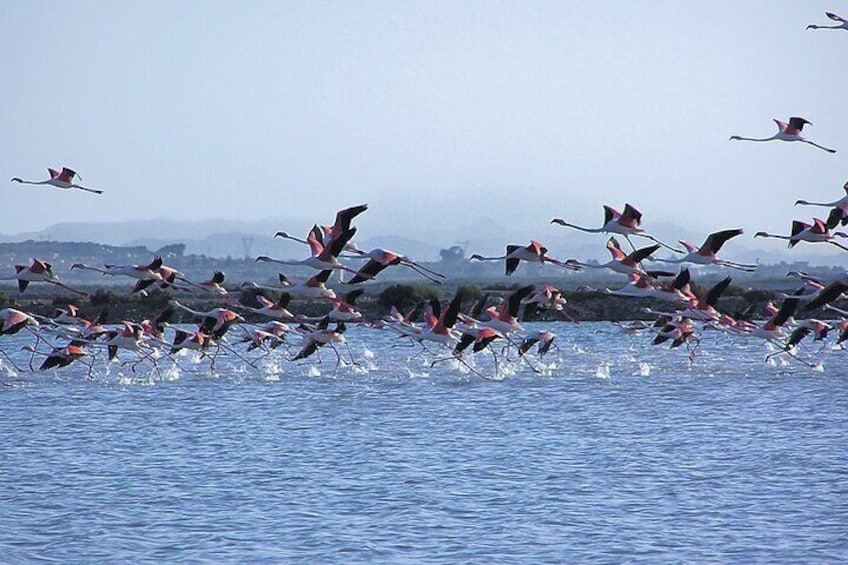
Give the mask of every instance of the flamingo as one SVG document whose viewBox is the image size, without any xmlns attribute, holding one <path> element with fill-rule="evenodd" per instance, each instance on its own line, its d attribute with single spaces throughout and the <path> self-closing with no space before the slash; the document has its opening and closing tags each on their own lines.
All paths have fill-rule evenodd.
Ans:
<svg viewBox="0 0 848 565">
<path fill-rule="evenodd" d="M 716 265 L 723 266 L 748 272 L 752 272 L 757 269 L 757 265 L 744 264 L 718 259 L 716 255 L 728 240 L 742 234 L 743 229 L 728 229 L 709 234 L 700 248 L 697 247 L 690 243 L 680 240 L 680 243 L 689 251 L 684 257 L 677 259 L 657 259 L 658 262 L 671 263 L 690 263 L 698 265 Z"/>
<path fill-rule="evenodd" d="M 43 181 L 36 181 L 24 180 L 18 177 L 12 178 L 10 182 L 15 182 L 34 185 L 50 185 L 62 189 L 70 189 L 72 188 L 98 194 L 102 194 L 103 190 L 88 188 L 74 183 L 74 178 L 79 176 L 75 171 L 64 166 L 60 172 L 53 169 L 47 168 L 51 178 Z"/>
<path fill-rule="evenodd" d="M 491 316 L 489 320 L 481 322 L 484 326 L 489 327 L 505 335 L 523 330 L 518 320 L 519 312 L 521 305 L 521 301 L 529 296 L 536 288 L 532 285 L 527 285 L 511 292 L 504 299 L 503 303 L 499 306 L 491 306 L 484 311 Z"/>
<path fill-rule="evenodd" d="M 15 265 L 16 274 L 12 275 L 0 277 L 0 280 L 17 280 L 18 284 L 19 292 L 23 293 L 31 282 L 43 282 L 55 285 L 80 295 L 88 296 L 88 293 L 70 287 L 58 281 L 51 264 L 43 260 L 33 257 L 32 262 L 29 266 L 21 265 Z"/>
<path fill-rule="evenodd" d="M 823 25 L 809 24 L 806 28 L 807 30 L 812 29 L 837 29 L 848 30 L 848 20 L 830 12 L 825 12 L 825 15 L 830 19 L 834 21 L 838 22 L 838 25 L 833 25 L 827 26 Z"/>
<path fill-rule="evenodd" d="M 220 296 L 225 296 L 229 294 L 225 287 L 224 289 L 223 283 L 225 279 L 225 273 L 216 269 L 209 280 L 193 285 L 200 289 L 212 294 Z"/>
<path fill-rule="evenodd" d="M 311 232 L 307 238 L 311 251 L 311 256 L 303 260 L 283 260 L 275 259 L 265 256 L 256 257 L 256 261 L 276 263 L 286 265 L 302 265 L 311 267 L 318 270 L 331 270 L 335 269 L 347 271 L 355 275 L 359 273 L 356 271 L 339 263 L 338 256 L 344 247 L 356 233 L 356 228 L 352 228 L 347 231 L 334 238 L 326 245 L 319 241 L 315 233 Z"/>
<path fill-rule="evenodd" d="M 535 318 L 542 310 L 552 310 L 558 312 L 562 312 L 567 304 L 567 300 L 562 295 L 562 291 L 550 284 L 545 284 L 533 289 L 532 293 L 521 300 L 521 305 L 524 307 L 525 319 Z"/>
<path fill-rule="evenodd" d="M 367 263 L 359 269 L 358 274 L 346 282 L 346 284 L 355 284 L 372 279 L 380 272 L 389 266 L 396 265 L 404 265 L 431 281 L 437 284 L 441 284 L 441 279 L 446 278 L 443 274 L 430 270 L 400 254 L 386 249 L 376 248 L 366 253 L 360 250 L 356 252 L 360 257 L 369 259 Z"/>
<path fill-rule="evenodd" d="M 820 219 L 814 217 L 812 225 L 795 219 L 792 223 L 791 235 L 787 236 L 783 235 L 772 234 L 762 231 L 756 233 L 754 237 L 772 238 L 788 240 L 788 247 L 791 248 L 801 241 L 812 243 L 827 243 L 848 251 L 847 247 L 835 241 L 834 237 L 847 238 L 848 234 L 841 232 L 834 232 L 831 234 L 826 223 Z"/>
<path fill-rule="evenodd" d="M 15 334 L 28 325 L 32 325 L 37 326 L 41 324 L 31 315 L 22 311 L 12 308 L 5 308 L 0 311 L 0 321 L 3 321 L 0 325 L 0 335 L 11 335 Z"/>
<path fill-rule="evenodd" d="M 195 316 L 201 318 L 200 331 L 216 339 L 222 337 L 233 323 L 245 321 L 243 317 L 230 309 L 220 307 L 204 312 L 194 310 L 185 306 L 178 301 L 171 299 L 170 304 Z"/>
<path fill-rule="evenodd" d="M 314 234 L 323 245 L 329 245 L 330 241 L 338 237 L 351 229 L 351 222 L 357 216 L 367 210 L 367 204 L 363 204 L 343 209 L 337 212 L 335 218 L 333 225 L 314 225 L 310 233 Z M 284 231 L 277 231 L 274 236 L 291 240 L 308 245 L 308 241 L 291 235 Z M 359 251 L 355 244 L 346 242 L 344 248 L 346 250 L 355 252 Z"/>
<path fill-rule="evenodd" d="M 454 344 L 460 337 L 459 332 L 454 327 L 459 316 L 462 299 L 462 293 L 458 290 L 446 309 L 437 316 L 434 311 L 432 305 L 428 308 L 429 312 L 425 312 L 425 321 L 428 328 L 415 337 L 420 341 L 425 340 L 443 344 L 449 346 Z"/>
<path fill-rule="evenodd" d="M 695 335 L 695 329 L 691 319 L 681 316 L 677 316 L 672 318 L 659 318 L 663 321 L 658 327 L 652 328 L 657 334 L 651 345 L 659 345 L 670 339 L 673 340 L 670 348 L 676 348 L 685 343 L 691 339 L 697 339 Z"/>
<path fill-rule="evenodd" d="M 838 299 L 848 288 L 848 272 L 845 273 L 836 279 L 819 292 L 816 297 L 804 306 L 804 310 L 810 311 L 826 305 Z"/>
<path fill-rule="evenodd" d="M 61 347 L 56 347 L 50 353 L 46 355 L 45 359 L 39 368 L 39 371 L 45 371 L 52 368 L 59 368 L 64 367 L 88 355 L 81 347 L 87 345 L 85 341 L 71 341 L 68 345 Z"/>
<path fill-rule="evenodd" d="M 757 337 L 776 344 L 785 339 L 786 337 L 782 329 L 785 324 L 791 319 L 794 314 L 799 302 L 799 298 L 788 298 L 783 300 L 779 309 L 776 310 L 769 319 L 760 326 L 754 326 L 748 331 L 744 333 L 753 337 Z"/>
<path fill-rule="evenodd" d="M 308 298 L 323 298 L 332 299 L 336 298 L 336 293 L 325 285 L 332 272 L 331 268 L 320 272 L 310 277 L 307 281 L 300 283 L 292 284 L 286 276 L 282 274 L 278 274 L 281 286 L 276 286 L 260 285 L 251 281 L 247 281 L 241 285 L 244 288 L 261 289 L 270 290 L 278 292 L 285 292 L 295 295 L 304 296 Z"/>
<path fill-rule="evenodd" d="M 170 276 L 170 272 L 164 276 L 160 270 L 163 265 L 162 257 L 155 257 L 153 261 L 146 265 L 119 265 L 105 264 L 103 269 L 91 266 L 81 263 L 76 263 L 70 266 L 70 270 L 77 269 L 98 272 L 104 275 L 117 276 L 124 276 L 135 279 L 137 281 L 131 293 L 139 292 L 153 284 L 158 282 L 160 283 L 165 281 L 165 276 Z"/>
<path fill-rule="evenodd" d="M 568 260 L 567 263 L 584 268 L 605 268 L 620 273 L 628 275 L 635 272 L 644 273 L 639 264 L 644 260 L 650 258 L 651 255 L 659 249 L 660 245 L 658 244 L 638 249 L 628 254 L 623 252 L 618 242 L 614 237 L 610 237 L 606 245 L 606 247 L 612 256 L 611 260 L 602 264 L 598 264 L 584 263 L 573 260 Z"/>
<path fill-rule="evenodd" d="M 673 248 L 661 242 L 640 227 L 642 215 L 635 207 L 627 203 L 622 213 L 608 205 L 603 206 L 605 212 L 604 223 L 600 228 L 588 228 L 569 223 L 561 218 L 554 218 L 549 222 L 591 233 L 606 233 L 623 235 L 635 251 L 635 247 L 630 239 L 630 235 L 644 237 L 676 253 L 682 253 L 682 251 Z"/>
<path fill-rule="evenodd" d="M 210 336 L 200 331 L 192 332 L 178 329 L 175 333 L 169 354 L 173 355 L 183 349 L 203 352 L 209 348 L 212 343 Z"/>
<path fill-rule="evenodd" d="M 827 286 L 818 279 L 806 273 L 799 271 L 791 271 L 786 274 L 786 277 L 793 277 L 798 278 L 803 282 L 802 293 L 799 295 L 797 291 L 791 295 L 786 293 L 778 293 L 777 296 L 781 298 L 786 298 L 792 296 L 798 297 L 802 300 L 808 300 L 813 299 L 818 296 L 821 291 Z"/>
<path fill-rule="evenodd" d="M 342 357 L 335 346 L 347 343 L 343 334 L 346 330 L 345 322 L 338 322 L 333 330 L 328 328 L 329 320 L 325 318 L 318 326 L 307 331 L 303 337 L 303 344 L 300 351 L 291 360 L 295 361 L 306 358 L 317 352 L 320 347 L 329 345 L 336 355 L 337 359 L 336 370 L 343 361 Z M 351 353 L 351 363 L 355 363 Z"/>
<path fill-rule="evenodd" d="M 659 283 L 656 276 L 663 275 L 671 275 L 671 273 L 651 272 L 646 274 L 634 273 L 628 276 L 628 283 L 617 289 L 611 289 L 605 288 L 597 289 L 583 285 L 575 289 L 579 292 L 596 292 L 607 295 L 642 298 L 658 298 L 675 302 L 686 302 L 694 296 L 687 290 L 690 279 L 689 269 L 683 269 L 670 283 L 664 284 Z"/>
<path fill-rule="evenodd" d="M 661 312 L 646 308 L 640 309 L 644 312 L 673 318 L 676 316 L 681 316 L 685 318 L 701 321 L 719 322 L 721 318 L 721 314 L 717 311 L 715 307 L 720 297 L 728 287 L 732 281 L 731 277 L 727 277 L 700 295 L 690 299 L 687 303 L 686 307 L 675 313 Z"/>
<path fill-rule="evenodd" d="M 507 245 L 505 255 L 492 257 L 487 257 L 477 254 L 471 255 L 470 260 L 489 261 L 506 260 L 505 271 L 506 276 L 510 276 L 517 268 L 520 261 L 542 263 L 552 263 L 573 271 L 580 271 L 580 267 L 547 256 L 548 249 L 541 243 L 532 239 L 529 244 L 525 246 L 513 245 Z"/>
<path fill-rule="evenodd" d="M 795 205 L 803 205 L 829 207 L 833 208 L 828 218 L 827 225 L 834 228 L 840 222 L 844 225 L 848 224 L 848 181 L 842 186 L 847 195 L 832 202 L 817 202 L 800 199 L 795 201 Z"/>
<path fill-rule="evenodd" d="M 552 333 L 548 331 L 542 331 L 540 330 L 525 338 L 518 347 L 519 356 L 522 356 L 528 352 L 532 347 L 538 343 L 537 354 L 542 358 L 550 349 L 556 336 Z"/>
<path fill-rule="evenodd" d="M 775 140 L 788 141 L 800 141 L 834 154 L 836 150 L 815 143 L 802 137 L 800 134 L 805 124 L 813 124 L 806 119 L 799 117 L 791 117 L 788 124 L 776 119 L 772 120 L 778 125 L 778 132 L 772 136 L 767 138 L 752 138 L 733 135 L 728 139 L 735 140 L 754 141 L 758 142 Z"/>
</svg>

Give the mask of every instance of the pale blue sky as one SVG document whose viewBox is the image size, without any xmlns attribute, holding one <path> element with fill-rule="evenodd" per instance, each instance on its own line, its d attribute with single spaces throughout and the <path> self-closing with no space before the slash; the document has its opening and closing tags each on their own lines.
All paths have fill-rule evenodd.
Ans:
<svg viewBox="0 0 848 565">
<path fill-rule="evenodd" d="M 190 220 L 229 217 L 246 220 L 301 215 L 325 222 L 340 207 L 366 202 L 372 207 L 362 221 L 373 231 L 400 231 L 489 217 L 544 239 L 553 215 L 590 225 L 600 224 L 602 204 L 634 203 L 650 221 L 689 224 L 697 231 L 740 226 L 749 231 L 787 232 L 791 218 L 809 218 L 816 209 L 792 208 L 795 198 L 835 200 L 848 176 L 848 74 L 848 31 L 804 31 L 807 23 L 829 23 L 823 11 L 840 11 L 840 3 L 812 1 L 613 2 L 587 1 L 542 2 L 6 2 L 0 15 L 3 88 L 0 92 L 0 170 L 6 177 L 45 178 L 47 166 L 69 166 L 81 172 L 85 184 L 107 191 L 104 197 L 8 183 L 2 234 L 41 229 L 56 222 L 169 218 Z M 834 156 L 803 144 L 729 142 L 731 133 L 761 137 L 774 133 L 772 118 L 809 118 L 808 138 L 840 150 Z"/>
</svg>

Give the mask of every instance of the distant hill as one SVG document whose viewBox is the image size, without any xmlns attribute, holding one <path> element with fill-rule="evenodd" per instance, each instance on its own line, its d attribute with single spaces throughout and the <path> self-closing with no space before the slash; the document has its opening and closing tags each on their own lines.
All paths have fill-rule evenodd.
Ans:
<svg viewBox="0 0 848 565">
<path fill-rule="evenodd" d="M 81 223 L 58 223 L 40 231 L 0 237 L 0 242 L 37 241 L 89 242 L 115 246 L 142 246 L 154 250 L 176 243 L 185 244 L 185 253 L 222 258 L 240 258 L 266 255 L 282 258 L 299 258 L 306 252 L 303 245 L 272 237 L 278 229 L 305 236 L 312 224 L 308 219 L 293 217 L 252 221 L 212 220 L 189 222 L 161 219 L 125 222 Z M 435 223 L 428 229 L 403 230 L 403 226 L 371 226 L 364 220 L 355 239 L 362 250 L 380 247 L 394 250 L 421 261 L 437 261 L 440 257 L 440 251 L 458 245 L 469 254 L 501 255 L 507 243 L 523 244 L 535 238 L 548 246 L 550 256 L 562 259 L 608 260 L 605 244 L 609 235 L 585 233 L 548 224 L 533 230 L 513 226 L 492 218 L 480 218 L 461 224 L 455 222 Z M 784 262 L 808 261 L 816 265 L 848 267 L 848 254 L 827 246 L 802 244 L 791 250 L 775 241 L 754 240 L 748 233 L 729 243 L 722 253 L 731 260 L 769 264 Z M 672 245 L 683 239 L 699 245 L 707 234 L 695 232 L 669 222 L 654 222 L 649 227 L 658 238 Z M 632 238 L 635 245 L 640 246 L 651 244 L 646 239 Z M 663 257 L 670 256 L 670 252 L 662 251 L 657 254 Z M 617 237 L 626 248 L 628 243 Z"/>
</svg>

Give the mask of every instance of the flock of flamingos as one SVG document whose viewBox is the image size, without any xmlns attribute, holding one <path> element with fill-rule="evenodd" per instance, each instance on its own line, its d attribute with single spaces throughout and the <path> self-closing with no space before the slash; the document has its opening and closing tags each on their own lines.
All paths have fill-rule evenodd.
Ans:
<svg viewBox="0 0 848 565">
<path fill-rule="evenodd" d="M 369 319 L 356 307 L 356 300 L 364 291 L 362 284 L 375 279 L 387 267 L 404 267 L 436 285 L 447 277 L 399 253 L 384 249 L 361 250 L 354 241 L 356 217 L 368 209 L 364 204 L 337 211 L 333 225 L 316 224 L 303 239 L 280 230 L 274 236 L 302 242 L 311 253 L 303 260 L 284 260 L 261 256 L 255 260 L 273 264 L 309 266 L 317 273 L 307 280 L 296 284 L 280 273 L 277 286 L 246 282 L 240 287 L 277 293 L 275 301 L 256 293 L 259 307 L 247 306 L 224 283 L 224 273 L 216 272 L 205 282 L 192 281 L 157 257 L 148 265 L 73 265 L 71 269 L 90 270 L 135 281 L 130 293 L 143 292 L 149 287 L 160 287 L 174 293 L 169 306 L 152 319 L 106 324 L 103 316 L 87 319 L 75 305 L 57 309 L 51 318 L 13 308 L 0 309 L 0 353 L 18 372 L 25 371 L 3 348 L 3 335 L 30 332 L 35 342 L 22 348 L 29 353 L 29 371 L 61 368 L 76 362 L 87 365 L 89 378 L 99 357 L 132 367 L 150 364 L 157 373 L 162 359 L 176 360 L 187 351 L 208 359 L 213 370 L 218 355 L 231 355 L 256 368 L 257 359 L 269 355 L 295 362 L 331 351 L 338 366 L 357 363 L 344 337 L 348 324 L 361 324 L 418 345 L 432 364 L 446 360 L 461 364 L 482 378 L 492 377 L 475 368 L 474 355 L 492 355 L 496 373 L 499 360 L 523 364 L 537 372 L 535 361 L 549 353 L 556 337 L 550 330 L 525 331 L 520 322 L 547 309 L 570 319 L 562 292 L 551 284 L 530 284 L 498 297 L 486 295 L 468 305 L 459 290 L 445 305 L 432 299 L 405 313 L 396 308 L 380 319 Z M 639 322 L 616 324 L 624 333 L 649 332 L 652 345 L 687 346 L 691 360 L 705 330 L 769 342 L 773 351 L 767 356 L 784 355 L 815 368 L 814 353 L 802 356 L 797 349 L 805 338 L 823 342 L 832 331 L 836 336 L 832 348 L 848 340 L 848 312 L 832 305 L 848 291 L 848 272 L 832 281 L 821 281 L 799 271 L 788 274 L 799 279 L 800 289 L 766 304 L 768 320 L 753 322 L 750 311 L 733 315 L 717 310 L 718 299 L 731 283 L 730 275 L 701 294 L 692 291 L 690 265 L 713 265 L 731 270 L 754 271 L 756 266 L 719 259 L 720 250 L 743 230 L 726 229 L 710 233 L 700 246 L 680 240 L 681 250 L 657 239 L 642 227 L 642 213 L 629 203 L 621 211 L 604 204 L 604 222 L 598 227 L 583 227 L 557 217 L 550 222 L 571 229 L 610 235 L 605 244 L 612 258 L 604 265 L 551 257 L 543 244 L 534 240 L 525 245 L 507 245 L 502 256 L 471 255 L 470 261 L 503 261 L 507 277 L 524 262 L 541 263 L 576 272 L 589 268 L 604 268 L 627 277 L 627 282 L 614 289 L 582 286 L 576 290 L 619 296 L 660 299 L 669 305 L 664 312 L 643 307 L 644 312 L 656 315 L 655 323 Z M 839 240 L 848 236 L 835 228 L 848 224 L 848 182 L 844 184 L 845 195 L 830 202 L 799 200 L 794 204 L 829 208 L 826 220 L 793 221 L 789 234 L 755 233 L 755 237 L 786 239 L 790 248 L 801 242 L 825 244 L 848 250 Z M 36 258 L 0 279 L 16 282 L 22 294 L 30 283 L 49 283 L 81 295 L 87 294 L 60 282 L 47 261 Z M 770 137 L 755 138 L 733 135 L 730 140 L 802 142 L 833 154 L 835 150 L 802 137 L 801 132 L 810 122 L 798 116 L 785 122 L 775 119 L 778 131 Z M 79 190 L 101 195 L 103 191 L 77 184 L 78 174 L 69 168 L 48 169 L 51 178 L 37 182 L 13 177 L 12 182 Z M 312 318 L 287 310 L 293 295 L 327 303 L 327 313 Z M 208 311 L 196 311 L 179 302 L 180 293 L 200 293 L 220 298 L 221 305 Z M 196 318 L 197 326 L 191 330 L 169 325 L 177 309 Z M 809 25 L 808 29 L 848 29 L 848 20 L 827 12 L 826 16 L 838 24 L 830 26 Z M 647 262 L 681 265 L 677 273 L 647 268 Z M 660 247 L 680 255 L 674 259 L 653 259 Z M 836 314 L 836 322 L 813 317 L 824 309 Z M 335 272 L 345 293 L 326 286 Z M 636 248 L 635 238 L 649 244 Z M 249 324 L 245 316 L 264 321 Z M 625 249 L 616 236 L 628 241 Z"/>
</svg>

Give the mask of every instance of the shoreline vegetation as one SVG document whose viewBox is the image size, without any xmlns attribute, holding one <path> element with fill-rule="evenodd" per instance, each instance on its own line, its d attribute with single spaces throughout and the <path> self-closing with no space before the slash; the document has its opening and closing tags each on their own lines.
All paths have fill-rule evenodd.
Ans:
<svg viewBox="0 0 848 565">
<path fill-rule="evenodd" d="M 259 306 L 255 297 L 258 292 L 274 302 L 280 297 L 278 292 L 242 288 L 242 282 L 249 281 L 275 286 L 278 269 L 249 258 L 219 258 L 185 253 L 185 245 L 171 244 L 155 251 L 142 246 L 118 247 L 86 242 L 27 241 L 0 244 L 0 273 L 13 273 L 15 264 L 28 264 L 32 257 L 40 257 L 51 263 L 60 281 L 86 292 L 90 296 L 80 296 L 49 284 L 32 283 L 23 294 L 19 292 L 15 281 L 0 281 L 0 308 L 13 307 L 44 316 L 52 316 L 57 308 L 73 303 L 87 316 L 95 316 L 106 310 L 106 323 L 151 318 L 168 306 L 168 301 L 173 298 L 194 309 L 207 310 L 224 305 L 222 296 L 201 292 L 190 292 L 152 288 L 147 296 L 130 293 L 135 281 L 125 277 L 105 277 L 98 273 L 69 269 L 74 262 L 83 262 L 91 265 L 114 264 L 145 264 L 158 255 L 193 281 L 207 280 L 215 270 L 227 273 L 223 284 L 231 297 L 249 308 L 240 312 L 251 322 L 265 321 L 248 310 Z M 622 297 L 575 291 L 580 286 L 617 288 L 626 282 L 626 276 L 598 269 L 588 269 L 581 273 L 569 273 L 550 265 L 525 264 L 514 276 L 504 277 L 502 263 L 469 262 L 463 248 L 456 246 L 442 252 L 442 260 L 421 263 L 448 276 L 443 285 L 427 283 L 404 269 L 392 269 L 380 274 L 380 280 L 354 286 L 339 284 L 335 274 L 328 285 L 341 295 L 360 286 L 365 292 L 355 302 L 368 321 L 377 320 L 395 306 L 405 313 L 429 298 L 448 299 L 462 287 L 464 312 L 485 293 L 496 299 L 521 286 L 551 284 L 559 289 L 568 303 L 564 315 L 555 311 L 542 311 L 536 319 L 540 321 L 653 321 L 656 317 L 642 309 L 669 310 L 669 303 L 654 299 Z M 842 269 L 831 266 L 815 266 L 803 261 L 760 266 L 755 273 L 728 272 L 716 267 L 691 268 L 695 291 L 707 288 L 730 274 L 734 280 L 718 301 L 718 310 L 732 315 L 753 308 L 750 313 L 755 319 L 768 317 L 765 306 L 769 300 L 779 300 L 779 293 L 792 292 L 803 284 L 799 279 L 785 277 L 789 271 L 806 271 L 823 280 L 831 280 L 842 273 Z M 294 295 L 289 308 L 294 314 L 312 317 L 323 315 L 333 307 L 327 300 L 302 298 Z M 304 280 L 317 272 L 306 267 L 289 267 L 284 274 L 294 280 Z M 185 312 L 178 312 L 174 321 L 188 323 L 194 319 Z M 820 317 L 833 318 L 835 314 L 821 310 Z"/>
<path fill-rule="evenodd" d="M 72 304 L 76 306 L 86 315 L 93 317 L 105 311 L 107 323 L 117 323 L 126 320 L 150 319 L 167 307 L 172 298 L 194 309 L 205 311 L 222 305 L 222 296 L 182 293 L 155 289 L 147 295 L 129 294 L 130 285 L 113 284 L 107 287 L 78 286 L 90 296 L 77 295 L 45 285 L 31 285 L 23 295 L 9 285 L 0 285 L 0 308 L 13 307 L 44 316 L 52 316 L 56 309 Z M 513 284 L 483 283 L 446 284 L 442 286 L 404 283 L 388 284 L 372 287 L 355 302 L 367 321 L 374 321 L 389 313 L 393 305 L 406 313 L 429 298 L 447 299 L 460 287 L 464 295 L 463 308 L 467 309 L 485 293 L 493 297 L 500 297 L 528 281 Z M 596 292 L 581 292 L 564 290 L 563 295 L 568 303 L 565 310 L 567 316 L 555 311 L 542 311 L 537 317 L 525 317 L 523 321 L 601 321 L 620 322 L 634 320 L 653 321 L 657 316 L 642 311 L 646 308 L 664 311 L 668 303 L 661 300 L 603 295 Z M 731 285 L 719 301 L 718 308 L 721 312 L 737 313 L 753 307 L 753 318 L 768 317 L 764 308 L 767 301 L 775 298 L 784 289 L 746 288 Z M 288 309 L 299 315 L 314 317 L 324 315 L 332 306 L 327 300 L 301 298 L 294 295 Z M 241 288 L 237 285 L 228 289 L 231 296 L 249 308 L 258 307 L 257 293 L 275 301 L 281 293 L 272 291 Z M 192 315 L 177 311 L 174 322 L 191 323 L 193 319 Z M 268 319 L 248 311 L 241 312 L 249 322 L 260 322 Z"/>
</svg>

